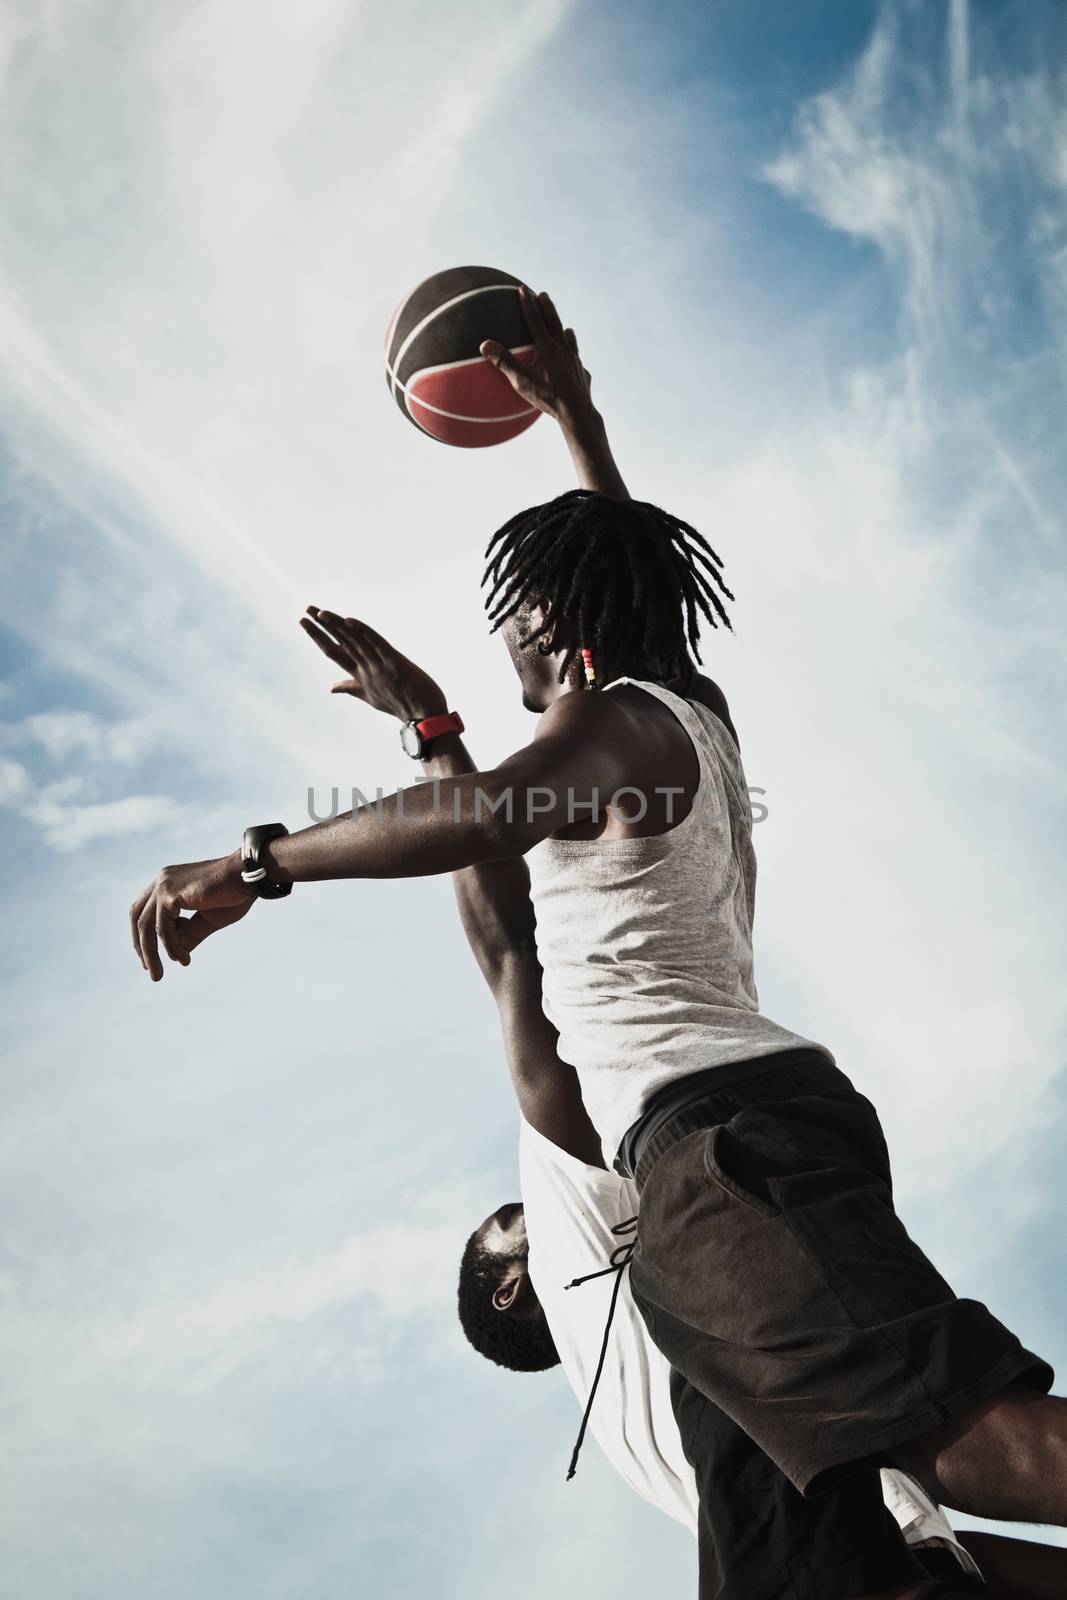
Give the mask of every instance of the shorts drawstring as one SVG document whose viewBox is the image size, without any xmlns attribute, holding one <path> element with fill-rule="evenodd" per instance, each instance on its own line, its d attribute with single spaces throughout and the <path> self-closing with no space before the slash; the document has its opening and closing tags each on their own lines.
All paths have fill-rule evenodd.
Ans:
<svg viewBox="0 0 1067 1600">
<path fill-rule="evenodd" d="M 631 1239 L 623 1242 L 613 1250 L 608 1267 L 572 1280 L 565 1288 L 570 1289 L 614 1272 L 616 1279 L 611 1298 L 598 1362 L 579 1431 L 573 1450 L 567 1475 L 567 1482 L 575 1475 L 579 1453 L 582 1447 L 596 1393 L 605 1362 L 610 1332 L 625 1269 L 630 1263 L 637 1240 Z M 636 1231 L 638 1219 L 634 1216 L 613 1226 L 611 1231 L 616 1236 Z"/>
</svg>

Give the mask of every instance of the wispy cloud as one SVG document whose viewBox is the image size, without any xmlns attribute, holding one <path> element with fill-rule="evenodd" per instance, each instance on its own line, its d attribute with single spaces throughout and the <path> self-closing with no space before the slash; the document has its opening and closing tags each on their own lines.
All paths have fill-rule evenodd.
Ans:
<svg viewBox="0 0 1067 1600">
<path fill-rule="evenodd" d="M 807 206 L 829 226 L 878 246 L 897 272 L 905 333 L 955 359 L 999 343 L 1005 356 L 1019 334 L 1019 301 L 1002 294 L 1012 283 L 1038 287 L 1043 314 L 1061 326 L 1062 263 L 1067 231 L 1063 218 L 1067 121 L 1056 66 L 1028 72 L 1004 69 L 986 32 L 972 51 L 968 0 L 954 0 L 946 15 L 911 7 L 885 6 L 870 43 L 846 79 L 805 105 L 799 114 L 796 140 L 766 166 L 766 175 L 783 193 Z M 1025 249 L 1009 248 L 1004 226 L 1021 228 Z"/>
<path fill-rule="evenodd" d="M 126 719 L 120 722 L 109 722 L 94 713 L 82 710 L 56 709 L 48 712 L 29 715 L 20 723 L 3 727 L 0 733 L 4 740 L 12 742 L 31 741 L 42 748 L 55 762 L 65 762 L 73 758 L 86 758 L 94 762 L 125 765 L 143 757 L 156 741 L 158 734 L 145 720 Z"/>
<path fill-rule="evenodd" d="M 227 1283 L 214 1292 L 188 1301 L 165 1302 L 145 1309 L 102 1336 L 98 1346 L 106 1359 L 134 1360 L 139 1368 L 174 1381 L 184 1369 L 209 1367 L 216 1380 L 230 1371 L 235 1363 L 251 1356 L 276 1324 L 304 1323 L 367 1296 L 390 1317 L 400 1318 L 428 1310 L 452 1314 L 456 1241 L 469 1218 L 464 1212 L 427 1227 L 404 1221 L 352 1236 L 338 1246 L 244 1283 Z"/>
<path fill-rule="evenodd" d="M 162 794 L 124 794 L 100 799 L 99 789 L 112 789 L 132 765 L 143 763 L 158 742 L 159 734 L 146 719 L 109 720 L 89 711 L 57 709 L 0 725 L 0 748 L 31 752 L 41 758 L 35 772 L 22 761 L 5 758 L 0 766 L 0 804 L 37 828 L 50 848 L 67 853 L 98 841 L 151 831 L 162 837 L 192 818 L 188 809 Z"/>
<path fill-rule="evenodd" d="M 809 207 L 827 226 L 875 246 L 893 275 L 900 311 L 899 348 L 887 362 L 855 361 L 834 414 L 818 419 L 805 438 L 843 506 L 811 504 L 811 472 L 774 460 L 778 504 L 798 514 L 805 533 L 772 581 L 805 586 L 804 615 L 832 644 L 811 688 L 836 704 L 819 762 L 848 779 L 837 805 L 834 850 L 864 864 L 854 880 L 831 867 L 837 936 L 823 926 L 841 1001 L 832 1002 L 813 962 L 805 977 L 885 1086 L 887 1113 L 902 1130 L 910 1119 L 893 1105 L 897 1090 L 925 1113 L 904 1144 L 919 1168 L 937 1153 L 940 1177 L 970 1158 L 976 1166 L 1034 1125 L 1042 1092 L 1059 1071 L 1065 1015 L 1051 976 L 1063 908 L 1049 892 L 1041 853 L 1019 837 L 1021 806 L 1050 821 L 1067 796 L 1058 750 L 1064 742 L 1062 627 L 1067 607 L 1062 551 L 1063 460 L 1040 421 L 1063 404 L 1063 325 L 1053 286 L 1067 228 L 1036 221 L 1062 208 L 1063 113 L 1053 71 L 999 71 L 988 35 L 971 38 L 969 8 L 960 0 L 941 23 L 922 8 L 887 7 L 865 52 L 844 80 L 800 109 L 794 139 L 764 170 L 782 194 Z M 775 857 L 773 873 L 802 892 L 801 863 Z M 1006 1060 L 1026 1091 L 998 1109 Z M 746 484 L 745 511 L 760 518 L 760 485 Z M 1009 216 L 1020 231 L 1010 249 L 1003 233 Z"/>
</svg>

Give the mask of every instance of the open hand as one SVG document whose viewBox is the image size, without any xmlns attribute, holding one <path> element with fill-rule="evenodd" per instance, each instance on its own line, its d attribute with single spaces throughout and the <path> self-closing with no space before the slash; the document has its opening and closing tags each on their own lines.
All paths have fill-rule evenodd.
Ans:
<svg viewBox="0 0 1067 1600">
<path fill-rule="evenodd" d="M 324 654 L 341 667 L 347 676 L 333 685 L 331 692 L 352 695 L 376 709 L 404 721 L 419 720 L 448 710 L 448 704 L 443 692 L 434 680 L 368 625 L 354 618 L 346 618 L 315 606 L 310 606 L 299 624 Z"/>
<path fill-rule="evenodd" d="M 572 420 L 591 407 L 590 374 L 583 366 L 574 330 L 563 326 L 554 304 L 547 292 L 535 295 L 523 285 L 519 294 L 537 356 L 532 365 L 523 365 L 497 340 L 485 340 L 479 351 L 505 376 L 522 399 L 558 421 Z"/>
<path fill-rule="evenodd" d="M 255 898 L 241 880 L 240 851 L 229 856 L 192 864 L 166 867 L 160 871 L 129 909 L 133 947 L 145 971 L 157 983 L 165 973 L 159 950 L 160 944 L 172 961 L 188 967 L 192 951 L 210 935 L 236 922 L 250 910 Z"/>
</svg>

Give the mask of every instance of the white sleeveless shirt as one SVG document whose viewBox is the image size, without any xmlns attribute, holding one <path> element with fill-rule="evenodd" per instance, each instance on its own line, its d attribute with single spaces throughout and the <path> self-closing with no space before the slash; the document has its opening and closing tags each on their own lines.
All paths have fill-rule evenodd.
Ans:
<svg viewBox="0 0 1067 1600">
<path fill-rule="evenodd" d="M 664 703 L 689 733 L 699 758 L 699 782 L 689 814 L 663 834 L 635 839 L 545 840 L 528 853 L 546 1015 L 559 1032 L 559 1055 L 577 1070 L 585 1106 L 611 1165 L 624 1134 L 658 1090 L 684 1075 L 801 1046 L 818 1049 L 833 1063 L 831 1051 L 782 1027 L 759 1012 L 753 969 L 752 937 L 756 868 L 747 785 L 738 749 L 726 727 L 712 711 L 649 682 L 620 677 L 603 692 L 629 683 Z"/>
</svg>

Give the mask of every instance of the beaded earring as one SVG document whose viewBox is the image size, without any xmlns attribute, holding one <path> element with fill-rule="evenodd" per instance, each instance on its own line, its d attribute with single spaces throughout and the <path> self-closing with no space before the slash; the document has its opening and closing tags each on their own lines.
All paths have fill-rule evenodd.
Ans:
<svg viewBox="0 0 1067 1600">
<path fill-rule="evenodd" d="M 597 686 L 595 670 L 593 666 L 591 650 L 583 648 L 580 653 L 582 658 L 585 673 L 586 685 L 589 688 L 596 688 Z"/>
</svg>

